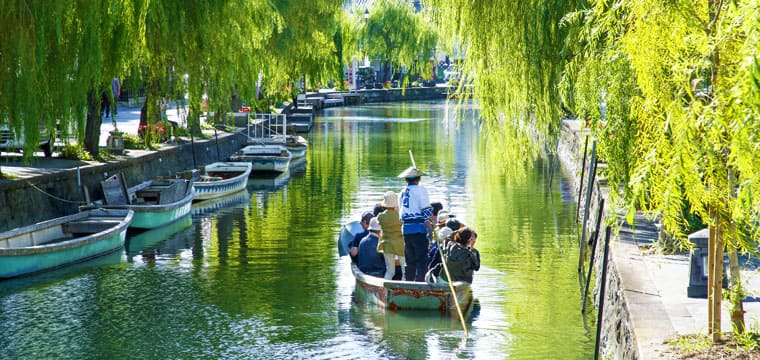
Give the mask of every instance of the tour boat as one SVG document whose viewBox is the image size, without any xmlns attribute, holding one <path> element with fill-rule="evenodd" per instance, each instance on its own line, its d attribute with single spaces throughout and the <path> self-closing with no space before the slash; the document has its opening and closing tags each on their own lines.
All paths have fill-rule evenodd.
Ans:
<svg viewBox="0 0 760 360">
<path fill-rule="evenodd" d="M 408 281 L 390 280 L 365 274 L 358 268 L 356 264 L 352 263 L 351 268 L 356 281 L 355 298 L 359 301 L 377 305 L 383 308 L 393 310 L 435 310 L 455 314 L 457 303 L 464 314 L 469 308 L 473 299 L 470 284 L 462 281 L 457 281 L 450 284 L 446 282 L 429 283 Z M 363 230 L 363 229 L 357 220 L 342 227 L 338 240 L 339 254 L 343 256 L 348 253 L 348 245 L 355 235 Z"/>
<path fill-rule="evenodd" d="M 229 194 L 245 189 L 252 169 L 252 164 L 249 162 L 215 162 L 204 167 L 203 173 L 197 181 L 193 182 L 193 188 L 195 192 L 194 200 L 204 200 Z"/>
<path fill-rule="evenodd" d="M 130 227 L 141 229 L 152 229 L 166 225 L 190 213 L 192 201 L 194 196 L 192 179 L 168 178 L 159 178 L 146 181 L 128 189 L 122 176 L 118 173 L 101 182 L 104 195 L 104 205 L 88 205 L 79 208 L 83 210 L 98 207 L 109 209 L 126 209 L 134 211 L 134 217 Z"/>
<path fill-rule="evenodd" d="M 133 219 L 134 212 L 130 210 L 93 209 L 0 233 L 0 278 L 9 278 L 53 269 L 110 253 L 123 248 L 127 229 Z"/>
<path fill-rule="evenodd" d="M 253 171 L 260 171 L 283 172 L 288 169 L 292 156 L 289 150 L 283 144 L 259 144 L 255 145 L 247 145 L 230 157 L 230 160 L 236 162 L 251 162 Z"/>
</svg>

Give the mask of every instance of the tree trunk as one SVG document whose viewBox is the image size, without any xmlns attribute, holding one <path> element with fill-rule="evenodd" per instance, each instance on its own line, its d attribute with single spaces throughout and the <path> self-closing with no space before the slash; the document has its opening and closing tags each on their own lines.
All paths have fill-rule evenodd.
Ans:
<svg viewBox="0 0 760 360">
<path fill-rule="evenodd" d="M 731 314 L 732 327 L 739 333 L 744 333 L 745 327 L 743 304 L 743 300 L 745 295 L 741 280 L 741 276 L 736 246 L 731 246 L 729 253 L 730 279 L 731 281 L 729 289 L 730 289 L 732 307 Z M 734 197 L 734 188 L 736 181 L 733 169 L 728 168 L 728 181 L 729 197 Z M 733 222 L 727 221 L 728 225 L 727 229 L 731 238 L 735 239 L 733 244 L 737 244 L 736 237 L 737 235 L 736 226 Z"/>
<path fill-rule="evenodd" d="M 712 335 L 714 326 L 713 307 L 714 309 L 714 293 L 713 280 L 715 276 L 714 270 L 715 256 L 714 246 L 715 242 L 715 228 L 714 223 L 715 217 L 712 209 L 708 209 L 711 225 L 709 225 L 708 250 L 708 262 L 707 266 L 708 272 L 708 281 L 707 285 L 708 293 L 708 334 Z"/>
<path fill-rule="evenodd" d="M 724 250 L 722 224 L 719 215 L 715 214 L 715 223 L 714 242 L 709 248 L 714 252 L 713 271 L 713 277 L 711 280 L 711 285 L 713 288 L 713 300 L 711 309 L 713 322 L 712 323 L 712 338 L 713 342 L 717 342 L 721 340 L 721 313 L 722 293 L 723 271 L 724 267 L 723 264 Z"/>
<path fill-rule="evenodd" d="M 85 148 L 91 155 L 95 157 L 99 155 L 99 143 L 100 131 L 102 120 L 101 102 L 100 97 L 94 89 L 92 89 L 88 92 L 87 101 L 87 113 L 86 117 L 84 142 Z"/>
<path fill-rule="evenodd" d="M 731 275 L 730 280 L 731 301 L 732 303 L 731 315 L 732 327 L 739 333 L 744 333 L 745 329 L 745 326 L 743 305 L 744 293 L 741 282 L 740 270 L 737 251 L 733 248 L 729 253 L 729 262 Z"/>
</svg>

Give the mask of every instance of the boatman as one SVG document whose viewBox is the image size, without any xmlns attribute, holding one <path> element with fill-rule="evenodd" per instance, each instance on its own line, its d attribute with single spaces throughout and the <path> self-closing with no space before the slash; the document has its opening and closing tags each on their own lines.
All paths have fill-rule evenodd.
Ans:
<svg viewBox="0 0 760 360">
<path fill-rule="evenodd" d="M 407 185 L 399 194 L 400 204 L 400 218 L 403 224 L 402 231 L 404 239 L 406 263 L 405 280 L 423 282 L 427 270 L 428 232 L 432 230 L 431 219 L 433 215 L 433 208 L 430 203 L 428 191 L 419 184 L 422 175 L 426 175 L 413 166 L 401 173 L 398 177 L 406 179 Z"/>
</svg>

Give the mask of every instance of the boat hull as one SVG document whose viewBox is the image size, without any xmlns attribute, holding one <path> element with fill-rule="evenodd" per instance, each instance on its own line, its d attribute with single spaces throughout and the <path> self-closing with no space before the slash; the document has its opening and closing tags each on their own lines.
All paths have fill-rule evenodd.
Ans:
<svg viewBox="0 0 760 360">
<path fill-rule="evenodd" d="M 134 216 L 130 227 L 140 229 L 153 229 L 170 223 L 190 213 L 192 202 L 194 195 L 194 191 L 189 191 L 185 197 L 178 201 L 173 203 L 158 205 L 151 204 L 149 205 L 102 205 L 101 208 L 119 210 L 134 210 Z M 87 209 L 86 206 L 81 209 Z"/>
<path fill-rule="evenodd" d="M 182 201 L 164 206 L 149 206 L 135 205 L 127 206 L 128 209 L 134 210 L 135 214 L 131 227 L 142 229 L 152 229 L 166 225 L 190 213 L 193 193 L 185 197 Z"/>
<path fill-rule="evenodd" d="M 292 158 L 295 159 L 302 158 L 306 155 L 307 146 L 299 145 L 296 145 L 292 146 L 287 146 L 287 148 L 291 153 Z"/>
<path fill-rule="evenodd" d="M 357 299 L 391 310 L 437 310 L 443 312 L 455 313 L 457 303 L 464 313 L 470 306 L 472 302 L 472 295 L 469 282 L 454 282 L 453 284 L 456 301 L 448 283 L 438 283 L 432 284 L 420 282 L 386 280 L 382 278 L 367 275 L 361 272 L 356 265 L 351 263 L 352 272 L 356 279 L 356 291 Z"/>
<path fill-rule="evenodd" d="M 193 183 L 193 188 L 195 192 L 194 200 L 204 200 L 219 197 L 237 192 L 246 188 L 250 174 L 253 168 L 251 163 L 247 162 L 238 162 L 234 163 L 214 163 L 208 166 L 213 166 L 214 171 L 223 171 L 225 165 L 239 172 L 239 175 L 224 179 L 208 181 L 198 181 Z"/>
<path fill-rule="evenodd" d="M 123 248 L 127 229 L 133 219 L 134 211 L 117 211 L 94 209 L 80 213 L 50 220 L 0 234 L 0 239 L 6 243 L 0 250 L 0 278 L 8 278 L 40 272 L 54 269 L 110 253 Z M 72 223 L 97 219 L 98 217 L 111 219 L 120 218 L 119 220 L 110 220 L 113 224 L 97 232 L 82 236 L 74 236 L 63 241 L 56 241 L 34 245 L 15 247 L 11 244 L 19 241 L 28 234 L 32 240 L 35 235 L 42 237 L 48 236 L 55 237 L 66 234 L 60 229 Z"/>
<path fill-rule="evenodd" d="M 230 157 L 230 161 L 239 162 L 248 162 L 252 164 L 252 172 L 283 172 L 288 169 L 292 156 L 289 150 L 284 145 L 278 144 L 261 144 L 257 145 L 248 145 Z"/>
</svg>

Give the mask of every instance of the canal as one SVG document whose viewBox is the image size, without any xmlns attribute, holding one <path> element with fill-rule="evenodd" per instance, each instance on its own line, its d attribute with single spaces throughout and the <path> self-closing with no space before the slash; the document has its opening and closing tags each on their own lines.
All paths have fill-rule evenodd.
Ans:
<svg viewBox="0 0 760 360">
<path fill-rule="evenodd" d="M 520 173 L 502 171 L 500 158 L 480 135 L 475 108 L 458 109 L 445 102 L 418 102 L 328 109 L 322 112 L 309 136 L 310 146 L 305 163 L 296 164 L 288 178 L 254 180 L 246 191 L 209 203 L 194 205 L 193 214 L 163 229 L 130 235 L 125 251 L 50 273 L 0 283 L 0 359 L 39 358 L 229 358 L 404 359 L 444 358 L 585 359 L 593 357 L 595 316 L 581 316 L 574 212 L 576 205 L 558 168 L 549 187 L 550 167 L 541 161 Z M 408 150 L 412 148 L 418 167 L 430 174 L 422 179 L 432 198 L 478 231 L 482 266 L 471 287 L 477 302 L 466 318 L 470 336 L 465 338 L 459 321 L 433 312 L 385 312 L 353 301 L 354 282 L 347 258 L 337 257 L 336 238 L 341 224 L 358 219 L 363 211 L 371 210 L 387 190 L 399 191 L 405 183 L 395 176 L 410 165 Z"/>
</svg>

